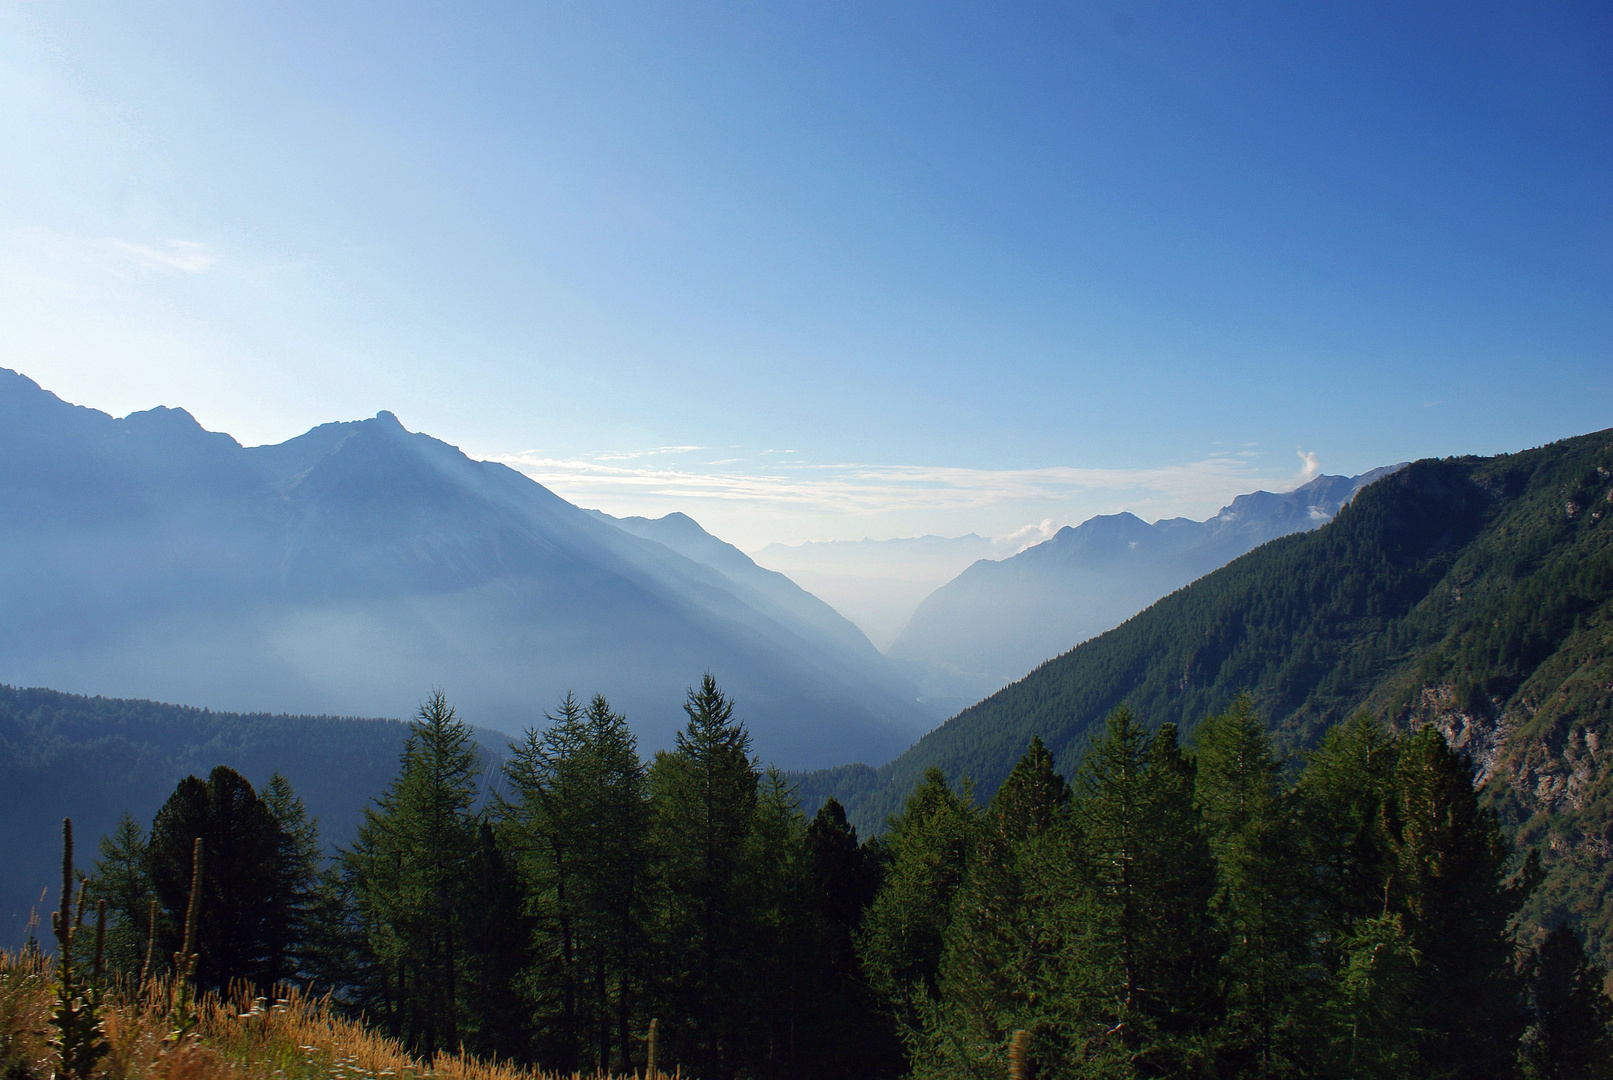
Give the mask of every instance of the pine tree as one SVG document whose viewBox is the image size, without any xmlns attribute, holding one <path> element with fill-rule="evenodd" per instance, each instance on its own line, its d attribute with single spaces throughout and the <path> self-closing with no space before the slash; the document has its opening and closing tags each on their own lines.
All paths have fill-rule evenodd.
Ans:
<svg viewBox="0 0 1613 1080">
<path fill-rule="evenodd" d="M 1085 1000 L 1072 986 L 1071 961 L 1082 958 L 1077 942 L 1084 922 L 1074 872 L 1073 835 L 1068 818 L 1069 788 L 1039 739 L 1033 738 L 1028 750 L 986 808 L 963 884 L 952 901 L 934 998 L 915 1002 L 924 1027 L 912 1037 L 915 1077 L 946 1076 L 973 1073 L 1000 1074 L 1006 1067 L 1009 1040 L 1016 1030 L 1035 1033 L 1032 1056 L 1047 1063 L 1071 1057 L 1083 1029 Z"/>
<path fill-rule="evenodd" d="M 656 944 L 663 958 L 663 1044 L 703 1080 L 718 1080 L 731 1075 L 748 1010 L 738 991 L 746 982 L 744 945 L 750 929 L 742 860 L 743 847 L 751 832 L 757 808 L 759 777 L 749 755 L 750 738 L 743 724 L 734 719 L 734 706 L 707 672 L 698 689 L 691 688 L 684 707 L 689 719 L 686 728 L 677 734 L 675 751 L 658 753 L 650 771 L 652 818 L 651 846 L 658 864 Z"/>
<path fill-rule="evenodd" d="M 534 1012 L 537 1059 L 556 1071 L 569 1072 L 579 1069 L 584 1035 L 579 1010 L 582 977 L 577 948 L 578 918 L 583 905 L 576 873 L 588 815 L 585 802 L 588 725 L 582 705 L 569 692 L 553 714 L 545 714 L 548 725 L 544 730 L 528 729 L 522 742 L 512 746 L 505 770 L 513 798 L 501 801 L 500 814 L 513 832 L 534 922 L 533 964 L 525 979 L 526 995 Z"/>
<path fill-rule="evenodd" d="M 438 690 L 421 706 L 404 747 L 399 776 L 366 815 L 354 846 L 345 856 L 367 949 L 375 969 L 368 981 L 383 1000 L 376 1003 L 392 1034 L 426 1055 L 458 1047 L 466 1028 L 463 944 L 472 901 L 465 886 L 474 879 L 480 825 L 473 808 L 477 798 L 478 753 L 470 730 Z"/>
<path fill-rule="evenodd" d="M 624 1071 L 630 1069 L 636 974 L 643 963 L 645 944 L 643 885 L 649 817 L 647 775 L 625 716 L 615 712 L 603 696 L 594 695 L 585 714 L 584 790 L 579 795 L 588 822 L 577 860 L 581 920 L 580 959 L 589 989 L 586 1015 L 594 1061 L 599 1069 L 609 1071 L 613 1061 Z"/>
<path fill-rule="evenodd" d="M 1167 725 L 1151 739 L 1127 709 L 1112 712 L 1103 735 L 1088 748 L 1075 782 L 1072 816 L 1079 833 L 1077 871 L 1085 897 L 1087 934 L 1072 965 L 1083 1001 L 1084 1028 L 1078 1049 L 1082 1075 L 1107 1075 L 1111 1069 L 1135 1070 L 1141 1075 L 1176 1075 L 1204 1067 L 1206 1032 L 1220 1004 L 1212 986 L 1216 941 L 1208 906 L 1215 885 L 1206 833 L 1195 797 L 1195 770 L 1179 749 L 1174 726 Z"/>
<path fill-rule="evenodd" d="M 1241 695 L 1227 712 L 1204 719 L 1195 732 L 1197 771 L 1196 788 L 1217 870 L 1217 885 L 1212 907 L 1225 945 L 1222 968 L 1225 1016 L 1219 1043 L 1224 1066 L 1259 1076 L 1285 1075 L 1299 1067 L 1310 1050 L 1314 1003 L 1306 1002 L 1309 927 L 1305 880 L 1294 803 L 1282 794 L 1280 769 L 1266 733 L 1248 698 Z"/>
<path fill-rule="evenodd" d="M 464 1044 L 477 1056 L 487 1060 L 527 1062 L 531 1059 L 530 1030 L 526 1005 L 518 989 L 529 962 L 533 921 L 526 911 L 526 893 L 508 852 L 509 842 L 504 831 L 485 819 L 478 828 L 478 844 L 469 885 L 465 934 L 463 939 L 465 1012 L 468 1018 Z"/>
<path fill-rule="evenodd" d="M 648 818 L 646 774 L 626 719 L 597 694 L 585 709 L 568 693 L 544 732 L 532 731 L 514 748 L 505 768 L 513 798 L 503 801 L 500 815 L 512 834 L 532 918 L 534 967 L 526 976 L 527 995 L 537 1015 L 537 1058 L 551 1067 L 570 1069 L 588 1062 L 601 1069 L 630 1067 L 637 990 L 645 960 L 645 877 Z"/>
<path fill-rule="evenodd" d="M 1204 989 L 1215 984 L 1219 949 L 1222 943 L 1210 911 L 1216 887 L 1216 870 L 1201 810 L 1196 798 L 1197 765 L 1180 750 L 1175 724 L 1164 724 L 1149 742 L 1143 809 L 1143 846 L 1137 868 L 1142 885 L 1137 898 L 1142 912 L 1137 963 L 1141 1011 L 1146 1014 L 1154 1044 L 1139 1049 L 1134 1058 L 1140 1072 L 1155 1075 L 1178 1075 L 1199 1071 L 1206 1065 L 1210 1031 L 1219 1019 L 1219 1001 Z"/>
<path fill-rule="evenodd" d="M 1530 860 L 1518 876 L 1507 878 L 1509 850 L 1492 813 L 1480 807 L 1473 785 L 1471 763 L 1451 750 L 1438 730 L 1428 727 L 1406 737 L 1399 756 L 1394 793 L 1385 811 L 1394 869 L 1387 900 L 1391 909 L 1403 913 L 1413 946 L 1420 957 L 1415 1019 L 1425 1035 L 1418 1041 L 1424 1076 L 1476 1079 L 1501 1075 L 1510 1069 L 1525 1019 L 1519 1005 L 1521 987 L 1513 965 L 1515 948 L 1510 932 L 1510 920 L 1537 881 L 1538 863 Z"/>
<path fill-rule="evenodd" d="M 937 768 L 931 767 L 907 801 L 903 813 L 891 819 L 883 845 L 888 862 L 884 880 L 865 918 L 858 949 L 867 980 L 910 1044 L 925 1031 L 920 1004 L 935 1000 L 946 931 L 951 919 L 953 901 L 963 882 L 978 839 L 979 823 L 967 782 L 956 792 Z"/>
<path fill-rule="evenodd" d="M 1078 963 L 1088 1015 L 1082 1057 L 1091 1065 L 1130 1057 L 1132 1049 L 1152 1040 L 1147 1025 L 1144 941 L 1151 904 L 1147 896 L 1146 849 L 1149 822 L 1147 765 L 1148 737 L 1129 711 L 1121 707 L 1109 715 L 1104 733 L 1088 748 L 1076 778 L 1073 812 L 1080 842 L 1080 872 L 1089 893 L 1089 940 L 1083 943 Z"/>
<path fill-rule="evenodd" d="M 1387 912 L 1355 921 L 1332 945 L 1334 956 L 1323 1009 L 1329 1022 L 1318 1057 L 1337 1075 L 1385 1080 L 1407 1080 L 1422 1074 L 1416 1046 L 1418 1031 L 1414 1025 L 1419 958 L 1401 914 Z"/>
<path fill-rule="evenodd" d="M 749 914 L 743 970 L 746 976 L 745 996 L 751 1003 L 751 1021 L 740 1026 L 742 1058 L 735 1062 L 737 1073 L 780 1077 L 819 1075 L 814 1066 L 819 1056 L 808 997 L 815 989 L 812 979 L 817 972 L 816 939 L 805 838 L 806 826 L 794 791 L 779 771 L 770 767 L 760 778 L 756 808 L 743 853 L 744 902 Z"/>
<path fill-rule="evenodd" d="M 1390 887 L 1397 873 L 1386 821 L 1396 782 L 1401 743 L 1377 720 L 1364 712 L 1333 728 L 1309 759 L 1295 786 L 1317 962 L 1326 979 L 1323 1028 L 1317 1035 L 1319 1059 L 1341 1075 L 1394 1078 L 1418 1075 L 1416 999 L 1420 958 L 1405 917 L 1391 908 Z"/>
<path fill-rule="evenodd" d="M 809 955 L 801 1039 L 808 1049 L 802 1057 L 804 1074 L 827 1077 L 894 1077 L 906 1067 L 901 1045 L 887 1014 L 880 1009 L 856 956 L 856 934 L 881 882 L 876 847 L 859 842 L 856 829 L 848 822 L 843 805 L 830 797 L 807 825 L 803 838 L 807 897 L 815 928 L 814 944 Z"/>
<path fill-rule="evenodd" d="M 107 970 L 137 977 L 145 958 L 150 930 L 151 903 L 155 898 L 146 869 L 147 849 L 144 829 L 132 815 L 125 811 L 113 832 L 102 838 L 95 871 L 90 880 L 91 895 L 107 900 L 109 915 L 105 959 Z"/>
<path fill-rule="evenodd" d="M 146 851 L 146 872 L 162 909 L 156 955 L 167 958 L 177 952 L 191 887 L 193 841 L 202 838 L 205 869 L 196 951 L 199 957 L 194 977 L 197 987 L 223 992 L 236 980 L 266 988 L 284 974 L 282 959 L 296 945 L 277 913 L 294 900 L 287 891 L 288 875 L 282 861 L 286 848 L 285 837 L 272 812 L 246 780 L 233 770 L 219 765 L 204 782 L 193 775 L 182 781 L 154 818 Z"/>
<path fill-rule="evenodd" d="M 319 883 L 322 859 L 317 822 L 309 818 L 301 800 L 281 773 L 274 772 L 264 787 L 262 800 L 279 827 L 281 835 L 277 863 L 282 879 L 279 886 L 281 901 L 272 914 L 272 936 L 281 946 L 271 959 L 272 981 L 307 977 L 307 964 L 301 946 L 309 937 L 312 906 Z"/>
<path fill-rule="evenodd" d="M 1316 752 L 1310 755 L 1295 787 L 1305 860 L 1312 878 L 1316 928 L 1321 936 L 1324 967 L 1331 972 L 1340 966 L 1345 940 L 1354 934 L 1357 922 L 1383 916 L 1387 889 L 1394 875 L 1394 858 L 1386 828 L 1386 809 L 1395 787 L 1400 750 L 1399 742 L 1375 717 L 1362 713 L 1331 729 Z"/>
<path fill-rule="evenodd" d="M 1576 933 L 1564 924 L 1557 925 L 1533 953 L 1526 969 L 1527 1000 L 1530 1024 L 1522 1039 L 1519 1058 L 1526 1080 L 1606 1080 L 1613 1077 L 1613 1002 L 1602 989 L 1607 973 L 1589 961 Z"/>
</svg>

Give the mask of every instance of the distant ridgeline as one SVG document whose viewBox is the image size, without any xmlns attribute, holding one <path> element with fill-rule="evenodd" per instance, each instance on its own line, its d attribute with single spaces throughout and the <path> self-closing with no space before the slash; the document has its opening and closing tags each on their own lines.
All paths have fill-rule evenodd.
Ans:
<svg viewBox="0 0 1613 1080">
<path fill-rule="evenodd" d="M 0 685 L 0 852 L 4 852 L 4 872 L 0 874 L 0 947 L 20 946 L 30 908 L 37 907 L 42 920 L 55 894 L 39 905 L 40 891 L 59 884 L 61 818 L 74 818 L 84 865 L 93 865 L 95 846 L 127 810 L 145 825 L 185 775 L 206 776 L 217 764 L 230 766 L 259 786 L 276 770 L 287 776 L 328 843 L 350 843 L 367 801 L 384 790 L 396 772 L 408 726 L 397 720 L 225 713 L 152 702 L 93 697 Z M 506 738 L 490 731 L 477 733 L 493 767 L 501 761 Z"/>
<path fill-rule="evenodd" d="M 1613 959 L 1613 547 L 1613 429 L 1510 455 L 1420 461 L 1364 489 L 1331 523 L 1313 532 L 1272 541 L 1159 601 L 1121 626 L 1066 653 L 961 713 L 881 769 L 853 765 L 796 776 L 808 812 L 833 794 L 861 830 L 878 826 L 897 811 L 932 764 L 952 778 L 971 777 L 980 800 L 997 790 L 1035 733 L 1046 742 L 1060 770 L 1069 775 L 1110 710 L 1125 704 L 1151 728 L 1170 721 L 1187 731 L 1247 689 L 1281 746 L 1296 753 L 1311 749 L 1330 726 L 1363 709 L 1402 729 L 1433 723 L 1472 757 L 1487 800 L 1520 847 L 1539 846 L 1549 874 L 1526 914 L 1547 924 L 1566 916 L 1587 933 L 1594 953 Z"/>
</svg>

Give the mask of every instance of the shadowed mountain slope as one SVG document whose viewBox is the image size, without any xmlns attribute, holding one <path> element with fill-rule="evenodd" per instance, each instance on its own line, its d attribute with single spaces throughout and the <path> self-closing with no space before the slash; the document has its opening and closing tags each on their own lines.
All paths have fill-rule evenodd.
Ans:
<svg viewBox="0 0 1613 1080">
<path fill-rule="evenodd" d="M 0 933 L 13 946 L 22 940 L 30 906 L 44 916 L 40 893 L 60 887 L 61 818 L 74 818 L 80 868 L 93 868 L 98 843 L 127 811 L 148 828 L 155 812 L 186 775 L 206 776 L 216 765 L 230 766 L 260 788 L 277 770 L 288 778 L 329 844 L 350 844 L 368 800 L 382 793 L 397 771 L 408 727 L 401 721 L 310 716 L 230 714 L 152 702 L 99 698 L 0 685 L 0 851 L 5 852 L 5 874 L 0 876 Z M 503 760 L 504 738 L 484 730 L 476 732 L 490 770 Z"/>
<path fill-rule="evenodd" d="M 504 465 L 470 460 L 452 446 L 407 430 L 388 412 L 365 421 L 324 425 L 281 445 L 249 448 L 202 428 L 183 410 L 157 409 L 120 419 L 62 402 L 17 373 L 0 371 L 0 588 L 0 680 L 68 689 L 184 701 L 217 708 L 402 716 L 435 684 L 474 722 L 510 731 L 538 721 L 565 691 L 602 692 L 629 715 L 647 750 L 668 744 L 682 720 L 683 691 L 708 668 L 737 701 L 763 756 L 792 767 L 891 758 L 934 721 L 916 701 L 917 691 L 857 635 L 835 629 L 801 597 L 746 581 L 596 518 Z"/>
</svg>

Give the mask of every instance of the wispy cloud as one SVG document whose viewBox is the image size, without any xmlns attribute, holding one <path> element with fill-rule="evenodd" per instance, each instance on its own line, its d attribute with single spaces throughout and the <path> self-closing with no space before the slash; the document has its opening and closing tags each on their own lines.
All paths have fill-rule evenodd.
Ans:
<svg viewBox="0 0 1613 1080">
<path fill-rule="evenodd" d="M 617 452 L 596 455 L 592 460 L 599 461 L 622 461 L 635 460 L 655 456 L 679 455 L 702 450 L 708 448 L 698 445 L 688 445 L 686 446 L 674 446 L 658 447 L 645 450 Z"/>
<path fill-rule="evenodd" d="M 703 469 L 629 463 L 662 450 L 562 459 L 531 453 L 495 457 L 576 502 L 621 504 L 623 498 L 724 500 L 843 514 L 984 509 L 1010 504 L 1119 503 L 1135 512 L 1180 513 L 1261 487 L 1287 490 L 1313 477 L 1321 465 L 1315 455 L 1301 453 L 1302 467 L 1297 474 L 1272 476 L 1237 456 L 1218 456 L 1178 465 L 1133 469 L 1062 467 L 1007 469 L 786 462 L 774 457 L 750 470 L 726 468 L 732 458 Z M 1026 530 L 1053 529 L 1051 517 L 1042 525 L 1026 526 Z"/>
<path fill-rule="evenodd" d="M 1028 524 L 1016 530 L 992 538 L 994 544 L 1011 549 L 1016 553 L 1050 538 L 1059 530 L 1052 518 L 1047 518 L 1038 523 Z"/>
<path fill-rule="evenodd" d="M 194 274 L 205 273 L 219 261 L 204 243 L 171 238 L 160 246 L 145 245 L 116 238 L 103 238 L 101 245 L 114 256 L 142 269 Z"/>
</svg>

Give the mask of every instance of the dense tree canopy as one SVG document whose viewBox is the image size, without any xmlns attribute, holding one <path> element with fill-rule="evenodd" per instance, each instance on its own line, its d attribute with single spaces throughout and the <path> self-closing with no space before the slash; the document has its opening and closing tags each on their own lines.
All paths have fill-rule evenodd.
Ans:
<svg viewBox="0 0 1613 1080">
<path fill-rule="evenodd" d="M 92 889 L 111 901 L 117 967 L 136 964 L 143 905 L 159 900 L 159 935 L 173 936 L 188 884 L 183 838 L 200 836 L 209 855 L 202 915 L 203 981 L 309 979 L 423 1054 L 450 1048 L 570 1072 L 643 1070 L 654 1020 L 659 1067 L 706 1080 L 1003 1076 L 1013 1047 L 1035 1077 L 1559 1078 L 1607 1076 L 1613 1002 L 1572 928 L 1533 936 L 1517 914 L 1541 880 L 1537 857 L 1517 854 L 1475 789 L 1472 765 L 1431 726 L 1400 733 L 1363 714 L 1335 727 L 1303 761 L 1286 768 L 1249 697 L 1238 697 L 1181 741 L 1173 723 L 1152 730 L 1124 707 L 1112 712 L 1067 781 L 1038 737 L 985 805 L 931 769 L 878 840 L 861 841 L 837 801 L 807 819 L 785 777 L 754 760 L 735 705 L 709 676 L 688 692 L 686 727 L 674 748 L 643 762 L 624 718 L 603 698 L 565 700 L 511 749 L 495 794 L 469 731 L 440 693 L 421 706 L 391 785 L 377 798 L 355 843 L 321 871 L 315 827 L 282 777 L 258 794 L 228 768 L 182 782 L 145 835 L 131 818 L 106 839 Z"/>
</svg>

